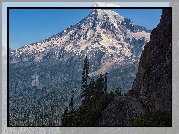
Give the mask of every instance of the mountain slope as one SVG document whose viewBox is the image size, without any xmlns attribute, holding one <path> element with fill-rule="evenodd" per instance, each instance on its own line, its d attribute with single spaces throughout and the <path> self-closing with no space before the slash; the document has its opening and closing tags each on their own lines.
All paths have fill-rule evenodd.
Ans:
<svg viewBox="0 0 179 134">
<path fill-rule="evenodd" d="M 148 30 L 144 27 L 135 25 L 130 19 L 125 18 L 114 12 L 110 10 L 95 9 L 85 18 L 77 24 L 69 27 L 61 32 L 46 39 L 42 41 L 28 45 L 26 45 L 18 49 L 14 50 L 10 50 L 10 63 L 24 62 L 28 61 L 39 62 L 44 60 L 53 58 L 58 59 L 65 60 L 76 55 L 76 58 L 79 59 L 79 58 L 87 55 L 88 57 L 93 59 L 96 56 L 95 53 L 101 53 L 101 58 L 99 62 L 101 63 L 101 70 L 91 75 L 95 75 L 101 72 L 105 73 L 111 69 L 114 65 L 118 64 L 122 65 L 127 63 L 125 62 L 131 63 L 139 59 L 139 57 L 143 49 L 143 46 L 148 42 L 150 38 L 150 34 Z"/>
</svg>

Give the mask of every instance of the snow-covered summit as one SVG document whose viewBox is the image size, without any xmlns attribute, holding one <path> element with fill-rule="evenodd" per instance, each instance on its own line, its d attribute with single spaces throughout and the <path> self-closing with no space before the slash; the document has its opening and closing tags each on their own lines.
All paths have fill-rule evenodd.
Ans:
<svg viewBox="0 0 179 134">
<path fill-rule="evenodd" d="M 121 7 L 115 4 L 109 4 L 98 2 L 96 2 L 96 3 L 91 6 L 94 7 Z"/>
<path fill-rule="evenodd" d="M 138 60 L 143 49 L 143 46 L 147 43 L 150 38 L 150 35 L 144 27 L 137 26 L 129 19 L 124 18 L 114 11 L 108 10 L 94 9 L 87 17 L 83 19 L 78 23 L 70 26 L 59 33 L 41 41 L 24 46 L 16 50 L 10 50 L 10 63 L 15 63 L 23 61 L 23 62 L 28 61 L 38 62 L 45 61 L 51 59 L 58 59 L 62 61 L 65 61 L 70 58 L 76 56 L 76 59 L 79 59 L 84 56 L 88 56 L 89 59 L 92 59 L 96 57 L 102 57 L 100 61 L 101 61 L 102 68 L 92 74 L 92 75 L 96 75 L 102 72 L 106 72 L 114 66 L 122 65 L 123 64 L 135 62 L 132 60 Z"/>
</svg>

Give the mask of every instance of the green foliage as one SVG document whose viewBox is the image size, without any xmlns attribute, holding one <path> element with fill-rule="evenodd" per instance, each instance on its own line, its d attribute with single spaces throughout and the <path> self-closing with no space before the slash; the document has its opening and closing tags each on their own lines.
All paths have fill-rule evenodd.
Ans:
<svg viewBox="0 0 179 134">
<path fill-rule="evenodd" d="M 109 94 L 104 94 L 99 98 L 91 97 L 91 99 L 86 102 L 84 101 L 82 105 L 79 110 L 76 111 L 82 114 L 79 116 L 83 119 L 81 121 L 80 124 L 75 124 L 78 126 L 94 126 L 96 121 L 100 116 L 102 112 L 103 109 L 112 101 L 114 96 L 113 96 Z"/>
<path fill-rule="evenodd" d="M 67 112 L 69 113 L 64 113 L 63 117 L 62 118 L 61 126 L 94 126 L 96 121 L 100 116 L 102 112 L 102 111 L 113 99 L 115 95 L 114 93 L 104 93 L 103 90 L 103 81 L 102 81 L 103 79 L 101 74 L 100 78 L 97 79 L 95 83 L 93 79 L 92 79 L 88 87 L 88 93 L 86 97 L 82 102 L 82 103 L 79 108 L 79 109 L 71 111 Z"/>
<path fill-rule="evenodd" d="M 72 114 L 73 112 L 73 110 L 69 112 L 67 106 L 66 108 L 63 115 L 62 114 L 61 124 L 63 124 L 65 126 L 72 126 L 73 123 L 70 121 L 74 119 L 71 118 L 73 118 Z"/>
<path fill-rule="evenodd" d="M 88 77 L 89 71 L 88 73 L 89 69 L 89 64 L 87 56 L 86 57 L 84 61 L 84 64 L 82 76 L 82 85 L 81 89 L 82 89 L 81 97 L 86 97 L 86 95 L 88 91 L 87 87 L 88 89 L 88 81 L 89 75 Z"/>
<path fill-rule="evenodd" d="M 121 92 L 121 88 L 118 87 L 115 92 L 117 96 L 123 96 L 123 94 Z"/>
<path fill-rule="evenodd" d="M 72 66 L 70 60 L 63 62 L 59 60 L 49 60 L 49 62 L 43 62 L 35 63 L 29 62 L 26 64 L 10 64 L 10 86 L 12 91 L 10 93 L 10 111 L 11 115 L 9 124 L 17 126 L 58 126 L 60 123 L 60 118 L 62 126 L 93 126 L 101 114 L 103 109 L 110 103 L 117 94 L 120 95 L 120 92 L 114 93 L 113 92 L 107 93 L 107 76 L 100 75 L 96 80 L 92 79 L 89 84 L 88 70 L 89 68 L 89 63 L 87 57 L 85 58 L 83 71 L 81 68 L 82 66 L 81 62 L 77 62 Z M 78 89 L 81 87 L 74 83 L 79 83 L 82 72 L 83 73 L 82 80 L 83 88 L 83 92 L 86 96 L 82 102 L 82 103 L 78 110 L 74 108 L 74 96 L 73 94 L 69 103 L 69 109 L 67 109 L 62 113 L 65 106 L 64 103 L 67 102 L 68 89 Z M 32 77 L 30 77 L 37 73 L 39 76 L 39 83 L 42 83 L 36 87 L 31 87 Z M 74 73 L 74 68 L 78 68 L 81 72 L 81 73 Z M 25 107 L 25 112 L 20 112 L 23 107 Z M 63 73 L 67 72 L 71 79 Z M 27 84 L 22 84 L 22 80 Z M 123 68 L 124 72 L 126 72 L 124 66 Z M 59 122 L 55 124 L 56 119 Z M 60 68 L 62 67 L 69 67 L 67 68 Z M 119 73 L 118 70 L 115 74 Z M 111 87 L 108 89 L 112 89 Z M 49 83 L 50 85 L 46 84 Z"/>
<path fill-rule="evenodd" d="M 24 89 L 24 90 L 25 91 L 20 93 L 22 94 L 10 95 L 9 104 L 9 114 L 10 112 L 9 119 L 10 119 L 9 124 L 11 126 L 59 126 L 60 124 L 60 118 L 58 117 L 61 117 L 63 113 L 63 108 L 65 107 L 64 102 L 66 98 L 66 96 L 62 96 L 61 93 L 61 88 L 59 88 L 55 86 L 51 86 L 49 87 L 44 87 L 40 89 L 34 87 L 33 89 L 29 88 Z"/>
<path fill-rule="evenodd" d="M 131 121 L 131 125 L 134 126 L 166 126 L 171 127 L 172 125 L 172 116 L 171 111 L 164 111 L 158 110 L 155 112 L 147 112 L 142 116 L 137 119 Z"/>
<path fill-rule="evenodd" d="M 71 110 L 69 111 L 65 110 L 61 120 L 61 126 L 94 126 L 95 124 L 95 123 L 100 116 L 102 112 L 103 109 L 112 101 L 115 96 L 115 94 L 111 92 L 112 93 L 106 93 L 107 76 L 105 75 L 104 79 L 102 74 L 100 74 L 100 76 L 95 82 L 92 78 L 89 84 L 87 84 L 88 72 L 89 67 L 88 66 L 89 62 L 88 64 L 87 56 L 86 59 L 84 61 L 84 65 L 82 77 L 82 93 L 86 93 L 85 94 L 84 100 L 82 100 L 82 104 L 80 105 L 79 109 L 75 110 Z"/>
<path fill-rule="evenodd" d="M 74 107 L 73 108 L 74 102 L 73 103 L 74 95 L 74 91 L 72 91 L 72 96 L 69 104 L 70 110 L 71 111 L 73 111 Z"/>
</svg>

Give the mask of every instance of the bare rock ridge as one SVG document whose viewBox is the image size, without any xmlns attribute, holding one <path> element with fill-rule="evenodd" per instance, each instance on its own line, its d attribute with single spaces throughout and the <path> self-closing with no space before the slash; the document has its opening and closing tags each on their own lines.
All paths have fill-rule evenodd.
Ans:
<svg viewBox="0 0 179 134">
<path fill-rule="evenodd" d="M 171 34 L 171 9 L 163 9 L 161 18 L 160 22 L 157 27 L 152 30 L 151 37 L 150 41 L 145 45 L 144 50 L 141 55 L 137 74 L 133 84 L 132 89 L 128 92 L 127 96 L 120 96 L 115 98 L 113 102 L 109 104 L 103 112 L 101 116 L 96 123 L 96 126 L 129 126 L 129 121 L 132 119 L 137 117 L 142 114 L 147 110 L 150 111 L 154 111 L 158 109 L 165 110 L 171 110 L 171 102 L 172 88 L 171 83 L 172 85 L 171 76 L 172 71 L 171 64 Z"/>
<path fill-rule="evenodd" d="M 172 90 L 171 86 L 172 68 L 171 64 L 172 48 L 171 43 L 172 39 L 171 34 L 171 10 L 163 9 L 162 14 L 162 16 L 159 25 L 153 30 L 151 34 L 151 38 L 150 42 L 145 45 L 144 50 L 141 56 L 139 64 L 138 72 L 134 81 L 134 83 L 131 92 L 134 96 L 134 97 L 139 99 L 141 98 L 145 98 L 147 102 L 146 105 L 148 105 L 152 110 L 156 109 L 169 110 L 171 109 L 171 90 Z"/>
</svg>

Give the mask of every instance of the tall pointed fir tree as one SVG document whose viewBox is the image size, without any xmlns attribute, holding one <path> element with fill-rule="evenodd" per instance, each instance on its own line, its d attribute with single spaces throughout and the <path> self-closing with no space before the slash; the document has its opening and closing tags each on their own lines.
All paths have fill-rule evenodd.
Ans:
<svg viewBox="0 0 179 134">
<path fill-rule="evenodd" d="M 74 96 L 74 91 L 72 91 L 72 95 L 69 105 L 70 111 L 73 111 L 74 110 L 74 106 L 73 108 L 74 104 L 73 102 Z"/>
<path fill-rule="evenodd" d="M 68 108 L 66 107 L 62 116 L 61 121 L 61 126 L 69 126 L 69 119 L 68 112 Z"/>
<path fill-rule="evenodd" d="M 101 95 L 102 94 L 104 93 L 103 88 L 104 90 L 104 79 L 102 74 L 101 73 L 99 79 L 97 76 L 96 85 L 96 95 L 98 99 Z"/>
<path fill-rule="evenodd" d="M 88 98 L 85 98 L 88 102 L 89 98 L 94 98 L 95 96 L 95 92 L 96 92 L 94 79 L 91 79 L 88 89 L 88 95 L 86 97 Z"/>
<path fill-rule="evenodd" d="M 106 94 L 107 90 L 107 76 L 105 76 L 109 73 L 105 73 L 104 82 L 104 91 Z"/>
<path fill-rule="evenodd" d="M 82 84 L 81 91 L 82 89 L 81 98 L 85 97 L 84 98 L 87 96 L 87 91 L 88 93 L 87 89 L 88 91 L 88 81 L 89 75 L 88 77 L 89 71 L 88 73 L 89 69 L 89 64 L 87 56 L 86 57 L 84 61 L 84 64 L 82 76 Z"/>
</svg>

